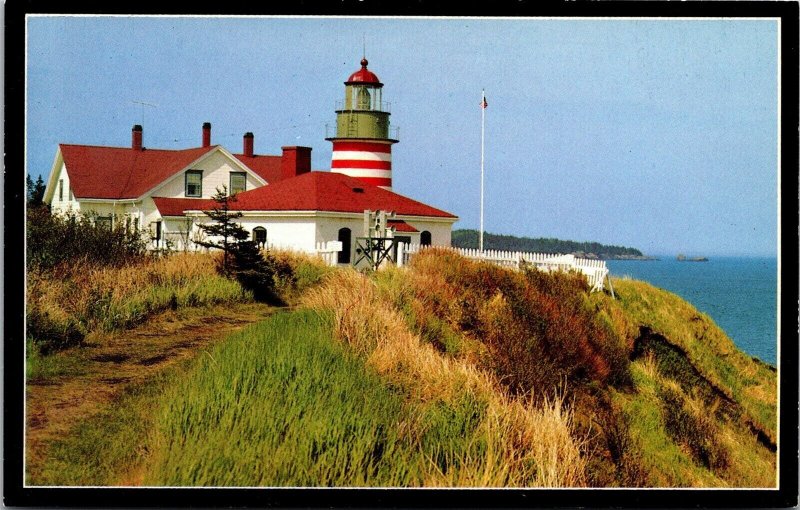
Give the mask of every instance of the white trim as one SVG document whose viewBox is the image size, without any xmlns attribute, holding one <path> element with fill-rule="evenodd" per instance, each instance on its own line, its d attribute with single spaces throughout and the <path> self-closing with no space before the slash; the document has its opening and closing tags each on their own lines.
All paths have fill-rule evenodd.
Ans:
<svg viewBox="0 0 800 510">
<path fill-rule="evenodd" d="M 66 172 L 66 168 L 63 159 L 63 155 L 60 148 L 60 144 L 59 143 L 53 164 L 50 173 L 43 198 L 43 202 L 51 206 L 55 193 L 55 188 L 57 176 L 60 172 L 61 167 L 64 166 Z"/>
<path fill-rule="evenodd" d="M 351 177 L 387 178 L 391 179 L 392 175 L 392 170 L 362 168 L 332 168 L 330 172 L 345 174 Z"/>
<path fill-rule="evenodd" d="M 195 169 L 198 164 L 217 152 L 221 153 L 229 159 L 232 163 L 243 171 L 249 174 L 259 181 L 263 185 L 269 184 L 265 180 L 254 171 L 248 167 L 231 153 L 221 146 L 217 145 L 211 150 L 207 152 L 178 171 L 162 180 L 158 184 L 141 195 L 136 199 L 141 200 L 146 198 L 173 179 L 179 176 L 189 170 Z"/>
<path fill-rule="evenodd" d="M 143 199 L 137 198 L 116 199 L 94 198 L 76 198 L 75 202 L 76 201 L 84 203 L 92 203 L 115 204 L 134 204 L 141 203 Z"/>
<path fill-rule="evenodd" d="M 220 152 L 225 156 L 238 168 L 243 172 L 250 175 L 258 181 L 263 186 L 269 183 L 223 147 L 218 145 L 195 160 L 185 167 L 164 179 L 144 193 L 137 197 L 116 199 L 112 198 L 105 199 L 101 198 L 75 196 L 75 202 L 100 203 L 114 203 L 128 202 L 132 203 L 139 202 L 150 196 L 169 181 L 195 166 L 213 154 Z M 53 165 L 51 169 L 43 200 L 46 204 L 51 204 L 55 194 L 56 176 L 62 165 L 67 172 L 67 170 L 59 143 Z M 94 146 L 100 148 L 118 148 L 120 147 L 100 146 Z M 74 186 L 71 185 L 69 189 L 74 190 Z M 173 152 L 181 152 L 177 150 Z"/>
<path fill-rule="evenodd" d="M 282 211 L 238 211 L 232 208 L 229 212 L 236 213 L 241 212 L 243 218 L 261 217 L 276 218 L 330 218 L 353 219 L 363 219 L 363 213 L 353 212 L 322 211 L 312 210 Z M 442 223 L 455 223 L 459 218 L 455 217 L 421 216 L 405 215 L 398 215 L 391 219 L 406 221 L 407 222 L 422 221 Z M 196 216 L 201 217 L 206 215 L 202 210 L 185 210 L 185 216 L 194 217 Z"/>
<path fill-rule="evenodd" d="M 334 150 L 332 154 L 332 160 L 359 160 L 382 161 L 391 162 L 391 153 L 382 153 L 367 151 L 338 151 Z"/>
<path fill-rule="evenodd" d="M 224 154 L 229 158 L 238 166 L 258 180 L 262 185 L 266 185 L 269 183 L 234 155 L 222 146 L 218 144 L 217 149 Z M 275 157 L 283 157 L 281 156 L 272 156 Z"/>
</svg>

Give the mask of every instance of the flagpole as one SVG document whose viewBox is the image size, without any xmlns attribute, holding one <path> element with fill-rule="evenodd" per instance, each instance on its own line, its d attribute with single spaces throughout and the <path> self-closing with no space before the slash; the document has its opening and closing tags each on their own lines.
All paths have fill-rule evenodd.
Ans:
<svg viewBox="0 0 800 510">
<path fill-rule="evenodd" d="M 485 90 L 482 90 L 481 109 L 482 114 L 481 125 L 481 180 L 480 203 L 480 224 L 479 247 L 480 254 L 483 254 L 483 244 L 484 222 L 484 141 L 485 119 Z"/>
</svg>

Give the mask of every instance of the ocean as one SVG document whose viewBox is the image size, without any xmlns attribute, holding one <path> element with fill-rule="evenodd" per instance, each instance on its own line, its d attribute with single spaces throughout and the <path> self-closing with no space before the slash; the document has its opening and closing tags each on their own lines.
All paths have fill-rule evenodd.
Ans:
<svg viewBox="0 0 800 510">
<path fill-rule="evenodd" d="M 629 276 L 634 279 L 646 281 L 656 286 L 677 294 L 711 317 L 727 334 L 741 350 L 770 364 L 776 365 L 777 347 L 777 258 L 710 257 L 709 262 L 679 262 L 673 257 L 662 257 L 659 261 L 641 261 L 610 260 L 606 263 L 613 277 Z"/>
</svg>

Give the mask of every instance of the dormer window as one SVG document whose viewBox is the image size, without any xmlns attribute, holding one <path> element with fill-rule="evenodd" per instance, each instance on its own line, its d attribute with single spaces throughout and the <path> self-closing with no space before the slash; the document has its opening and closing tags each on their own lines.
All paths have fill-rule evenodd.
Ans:
<svg viewBox="0 0 800 510">
<path fill-rule="evenodd" d="M 203 172 L 199 170 L 188 170 L 185 175 L 185 197 L 202 197 L 202 178 Z"/>
<path fill-rule="evenodd" d="M 230 185 L 229 187 L 231 196 L 232 195 L 246 190 L 246 173 L 242 172 L 230 172 Z"/>
</svg>

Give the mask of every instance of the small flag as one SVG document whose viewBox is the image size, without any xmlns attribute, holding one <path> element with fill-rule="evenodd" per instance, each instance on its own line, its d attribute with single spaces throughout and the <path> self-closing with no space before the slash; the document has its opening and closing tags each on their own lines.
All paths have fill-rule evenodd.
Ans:
<svg viewBox="0 0 800 510">
<path fill-rule="evenodd" d="M 481 108 L 486 109 L 488 105 L 487 101 L 486 100 L 485 96 L 484 96 L 481 104 Z"/>
</svg>

